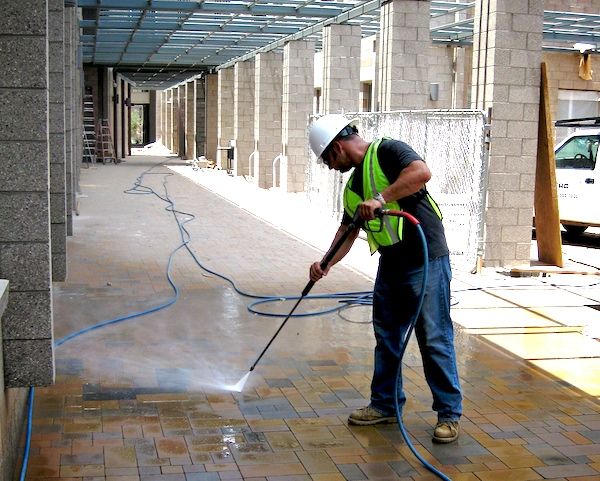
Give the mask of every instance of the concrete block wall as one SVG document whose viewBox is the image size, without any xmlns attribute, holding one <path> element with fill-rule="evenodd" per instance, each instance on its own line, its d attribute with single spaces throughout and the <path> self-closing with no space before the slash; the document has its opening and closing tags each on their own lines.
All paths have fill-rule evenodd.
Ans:
<svg viewBox="0 0 600 481">
<path fill-rule="evenodd" d="M 196 142 L 195 138 L 196 132 L 196 80 L 192 80 L 187 82 L 185 86 L 186 104 L 186 132 L 185 155 L 185 159 L 196 159 Z"/>
<path fill-rule="evenodd" d="M 4 379 L 0 375 L 0 479 L 5 480 L 13 480 L 21 452 L 20 443 L 25 424 L 24 419 L 25 419 L 27 396 L 28 389 L 5 389 Z M 9 291 L 9 284 L 7 280 L 0 279 L 0 322 L 1 322 L 8 303 Z M 3 372 L 2 345 L 2 338 L 0 333 L 0 372 Z"/>
<path fill-rule="evenodd" d="M 215 156 L 218 143 L 218 74 L 207 74 L 205 78 L 206 120 L 206 154 L 207 159 L 215 161 L 217 160 Z"/>
<path fill-rule="evenodd" d="M 65 9 L 63 0 L 49 0 L 48 5 L 49 75 L 49 122 L 50 198 L 52 281 L 65 281 L 67 273 L 66 248 L 67 234 L 66 219 L 67 211 L 65 186 L 66 182 L 65 149 L 65 88 L 64 35 Z"/>
<path fill-rule="evenodd" d="M 345 111 L 350 112 L 355 112 L 359 111 L 360 83 L 361 30 L 360 25 L 334 24 L 323 28 L 323 75 L 322 92 L 323 112 L 332 113 Z"/>
<path fill-rule="evenodd" d="M 600 76 L 595 73 L 592 80 L 584 80 L 579 77 L 579 64 L 581 55 L 577 52 L 569 53 L 543 52 L 543 60 L 548 64 L 549 90 L 551 98 L 551 112 L 553 121 L 559 120 L 558 115 L 558 96 L 559 90 L 588 90 L 600 92 Z"/>
<path fill-rule="evenodd" d="M 64 14 L 64 49 L 65 99 L 64 103 L 65 111 L 65 155 L 66 223 L 67 235 L 72 235 L 73 229 L 73 220 L 72 216 L 74 203 L 75 191 L 73 187 L 74 183 L 73 167 L 75 162 L 75 134 L 74 130 L 76 125 L 74 117 L 75 113 L 74 90 L 75 62 L 73 38 L 74 18 L 74 7 L 65 7 Z"/>
<path fill-rule="evenodd" d="M 197 157 L 204 155 L 206 157 L 206 140 L 207 136 L 206 131 L 207 127 L 206 116 L 206 77 L 202 77 L 196 80 L 196 153 Z"/>
<path fill-rule="evenodd" d="M 430 2 L 422 0 L 393 0 L 382 5 L 380 11 L 380 47 L 378 53 L 378 106 L 381 111 L 404 109 L 422 109 L 428 107 L 429 92 L 428 59 L 430 40 Z"/>
<path fill-rule="evenodd" d="M 51 384 L 54 379 L 54 364 L 52 342 L 51 271 L 49 150 L 48 5 L 45 0 L 27 0 L 27 22 L 23 21 L 23 3 L 16 4 L 8 0 L 0 0 L 0 65 L 0 110 L 3 114 L 0 123 L 0 277 L 10 281 L 10 295 L 6 311 L 2 319 L 2 328 L 5 387 Z M 7 115 L 10 111 L 19 115 Z"/>
<path fill-rule="evenodd" d="M 233 171 L 234 175 L 251 175 L 249 158 L 254 149 L 254 116 L 255 66 L 254 59 L 242 62 L 237 62 L 234 66 L 234 138 L 236 142 L 236 157 Z"/>
<path fill-rule="evenodd" d="M 537 145 L 543 7 L 542 3 L 531 0 L 522 2 L 499 2 L 486 0 L 476 4 L 473 60 L 474 72 L 472 98 L 472 107 L 485 110 L 492 108 L 487 202 L 485 214 L 484 265 L 490 267 L 498 266 L 507 267 L 530 263 L 530 252 Z M 487 46 L 487 55 L 478 54 Z"/>
<path fill-rule="evenodd" d="M 173 89 L 168 89 L 166 93 L 167 100 L 166 101 L 166 147 L 171 151 L 173 151 Z"/>
<path fill-rule="evenodd" d="M 234 104 L 234 67 L 218 70 L 218 130 L 217 134 L 218 140 L 218 148 L 225 148 L 234 137 Z M 227 164 L 226 151 L 220 150 L 215 154 L 218 168 L 227 168 Z"/>
<path fill-rule="evenodd" d="M 258 160 L 254 162 L 254 179 L 261 188 L 269 188 L 273 186 L 273 160 L 282 153 L 281 135 L 282 95 L 282 80 L 283 58 L 282 53 L 272 51 L 258 54 L 255 59 L 255 96 L 254 127 L 254 150 L 259 151 Z"/>
<path fill-rule="evenodd" d="M 306 168 L 308 161 L 307 132 L 308 117 L 312 114 L 314 90 L 313 88 L 315 43 L 313 41 L 300 40 L 288 42 L 284 47 L 283 68 L 282 140 L 283 152 L 286 159 L 286 168 L 281 180 L 282 189 L 291 192 L 304 192 L 306 177 Z"/>
<path fill-rule="evenodd" d="M 174 87 L 172 90 L 172 146 L 171 151 L 176 154 L 180 154 L 180 141 L 179 137 L 180 127 L 180 94 L 179 87 Z"/>
</svg>

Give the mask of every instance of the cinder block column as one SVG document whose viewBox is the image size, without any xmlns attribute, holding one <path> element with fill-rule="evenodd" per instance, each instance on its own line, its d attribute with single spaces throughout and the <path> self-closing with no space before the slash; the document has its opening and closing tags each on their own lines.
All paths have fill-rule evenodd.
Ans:
<svg viewBox="0 0 600 481">
<path fill-rule="evenodd" d="M 35 0 L 28 2 L 25 18 L 22 4 L 8 0 L 0 0 L 0 96 L 0 247 L 0 278 L 9 279 L 10 291 L 8 305 L 2 320 L 3 364 L 6 387 L 20 387 L 51 384 L 54 379 L 52 332 L 49 153 L 48 34 L 48 6 L 46 0 Z"/>
<path fill-rule="evenodd" d="M 179 85 L 177 89 L 178 91 L 177 126 L 178 130 L 177 141 L 178 148 L 177 152 L 180 158 L 184 158 L 185 154 L 186 128 L 186 120 L 187 116 L 186 111 L 187 104 L 186 97 L 186 90 L 185 85 Z"/>
<path fill-rule="evenodd" d="M 283 151 L 286 160 L 281 182 L 282 189 L 292 192 L 300 192 L 304 190 L 306 171 L 306 167 L 308 160 L 307 133 L 308 116 L 312 114 L 312 103 L 314 92 L 313 86 L 314 76 L 314 55 L 315 45 L 313 41 L 300 40 L 287 43 L 284 48 L 283 69 L 282 139 Z"/>
<path fill-rule="evenodd" d="M 382 5 L 380 12 L 380 30 L 378 56 L 379 62 L 378 83 L 379 109 L 383 111 L 402 109 L 419 109 L 426 108 L 429 96 L 428 73 L 428 56 L 430 41 L 430 2 L 426 0 L 394 0 Z"/>
<path fill-rule="evenodd" d="M 472 107 L 492 111 L 487 201 L 485 216 L 484 265 L 509 267 L 520 264 L 529 264 L 530 252 L 536 161 L 540 74 L 543 19 L 543 2 L 500 2 L 485 0 L 476 3 L 473 66 Z"/>
<path fill-rule="evenodd" d="M 166 93 L 167 97 L 167 101 L 166 126 L 166 139 L 167 141 L 166 146 L 172 153 L 173 149 L 173 89 L 168 89 Z"/>
<path fill-rule="evenodd" d="M 332 113 L 344 111 L 355 112 L 359 111 L 360 79 L 361 33 L 360 26 L 332 24 L 323 28 L 323 84 L 322 89 L 323 113 Z"/>
<path fill-rule="evenodd" d="M 74 137 L 74 99 L 73 80 L 75 68 L 73 49 L 73 7 L 65 7 L 64 16 L 64 32 L 65 92 L 65 170 L 66 202 L 66 223 L 67 235 L 72 235 L 73 229 L 73 218 L 72 220 L 74 191 L 73 186 L 73 167 L 75 155 L 74 146 L 75 142 Z"/>
<path fill-rule="evenodd" d="M 196 80 L 196 154 L 198 157 L 203 155 L 206 156 L 206 127 L 207 129 L 206 120 L 206 77 L 202 77 Z"/>
<path fill-rule="evenodd" d="M 282 88 L 282 81 L 283 59 L 282 54 L 272 51 L 258 54 L 255 59 L 255 75 L 254 150 L 258 151 L 258 156 L 255 156 L 254 167 L 254 180 L 258 183 L 259 187 L 268 188 L 273 186 L 273 159 L 282 153 L 281 134 Z"/>
<path fill-rule="evenodd" d="M 249 162 L 249 157 L 252 153 L 254 149 L 254 82 L 255 70 L 254 58 L 243 62 L 237 62 L 234 66 L 234 138 L 236 142 L 236 156 L 234 168 L 234 175 L 250 175 Z"/>
<path fill-rule="evenodd" d="M 66 201 L 65 136 L 65 127 L 64 46 L 64 0 L 49 0 L 48 30 L 49 40 L 49 139 L 50 165 L 50 205 L 52 260 L 52 281 L 65 281 L 67 272 L 66 253 Z"/>
<path fill-rule="evenodd" d="M 186 132 L 185 155 L 185 159 L 196 159 L 196 142 L 195 138 L 196 132 L 196 80 L 191 80 L 185 84 L 186 94 Z"/>
<path fill-rule="evenodd" d="M 229 146 L 229 141 L 233 139 L 234 131 L 233 101 L 234 83 L 234 67 L 218 70 L 218 146 L 222 148 Z M 221 150 L 217 154 L 217 167 L 225 169 L 227 166 L 226 151 Z"/>
<path fill-rule="evenodd" d="M 207 159 L 217 161 L 215 156 L 218 143 L 219 128 L 218 105 L 218 74 L 208 74 L 205 78 L 206 118 L 206 151 L 205 149 Z"/>
</svg>

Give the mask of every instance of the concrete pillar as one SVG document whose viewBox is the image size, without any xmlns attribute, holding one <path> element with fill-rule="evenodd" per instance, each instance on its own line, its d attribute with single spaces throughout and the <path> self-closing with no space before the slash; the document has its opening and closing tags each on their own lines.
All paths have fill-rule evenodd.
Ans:
<svg viewBox="0 0 600 481">
<path fill-rule="evenodd" d="M 491 109 L 491 139 L 488 172 L 488 186 L 485 216 L 484 265 L 509 267 L 521 264 L 529 264 L 535 178 L 539 105 L 540 65 L 542 55 L 543 3 L 530 0 L 526 2 L 501 2 L 485 0 L 476 2 L 473 61 L 472 107 L 484 110 Z"/>
<path fill-rule="evenodd" d="M 20 387 L 51 384 L 54 379 L 52 329 L 49 152 L 48 31 L 48 6 L 46 0 L 35 0 L 28 3 L 25 22 L 23 5 L 9 0 L 0 0 L 0 66 L 0 109 L 1 115 L 0 131 L 0 277 L 10 281 L 10 292 L 7 307 L 2 320 L 3 366 L 6 387 Z"/>
<path fill-rule="evenodd" d="M 249 162 L 249 157 L 252 153 L 254 149 L 254 79 L 255 71 L 254 58 L 243 62 L 237 62 L 234 66 L 234 136 L 236 148 L 234 167 L 234 175 L 250 175 Z"/>
<path fill-rule="evenodd" d="M 393 0 L 382 5 L 380 12 L 380 39 L 378 52 L 379 64 L 378 80 L 379 86 L 378 93 L 379 99 L 378 103 L 381 111 L 404 109 L 422 109 L 427 107 L 429 96 L 428 73 L 428 55 L 430 43 L 430 2 L 422 0 Z"/>
<path fill-rule="evenodd" d="M 50 170 L 50 202 L 52 269 L 52 281 L 65 281 L 67 272 L 66 253 L 66 240 L 67 236 L 66 223 L 66 198 L 65 141 L 65 84 L 64 70 L 65 66 L 64 57 L 64 0 L 49 0 L 48 29 L 49 53 L 49 134 Z"/>
<path fill-rule="evenodd" d="M 185 159 L 196 159 L 196 142 L 195 138 L 196 132 L 196 80 L 191 80 L 185 84 L 186 92 L 186 131 L 185 154 Z"/>
<path fill-rule="evenodd" d="M 234 71 L 233 67 L 218 70 L 218 148 L 223 148 L 229 146 L 229 141 L 233 139 L 234 121 L 233 111 Z M 215 154 L 218 168 L 226 169 L 228 167 L 227 162 L 226 151 L 220 150 Z"/>
<path fill-rule="evenodd" d="M 167 117 L 166 126 L 166 139 L 167 141 L 166 146 L 172 153 L 173 149 L 173 89 L 168 89 L 166 93 L 167 95 L 167 106 L 166 119 Z"/>
<path fill-rule="evenodd" d="M 360 81 L 361 31 L 360 25 L 343 25 L 333 24 L 323 28 L 323 81 L 322 92 L 323 112 L 328 113 L 343 112 L 341 111 L 355 112 L 359 111 Z"/>
<path fill-rule="evenodd" d="M 186 88 L 185 84 L 183 84 L 178 86 L 178 108 L 177 112 L 178 118 L 178 138 L 177 136 L 178 150 L 177 152 L 180 158 L 185 158 L 185 149 L 187 125 L 187 111 Z"/>
<path fill-rule="evenodd" d="M 281 180 L 282 189 L 291 192 L 299 192 L 304 191 L 306 172 L 306 166 L 308 161 L 307 132 L 308 118 L 312 112 L 314 65 L 314 55 L 315 45 L 313 41 L 298 40 L 289 42 L 284 46 L 283 70 L 282 141 L 285 160 L 285 167 L 282 171 Z"/>
<path fill-rule="evenodd" d="M 178 155 L 180 154 L 180 143 L 179 139 L 180 129 L 180 115 L 179 111 L 180 107 L 179 87 L 174 87 L 172 90 L 172 152 Z"/>
<path fill-rule="evenodd" d="M 206 77 L 202 77 L 196 80 L 196 157 L 206 156 L 206 130 L 207 126 L 206 119 Z"/>
<path fill-rule="evenodd" d="M 282 88 L 283 57 L 281 53 L 271 51 L 258 54 L 255 59 L 255 93 L 254 150 L 258 151 L 254 161 L 254 179 L 260 188 L 268 188 L 273 186 L 273 163 L 276 156 L 282 154 L 281 134 Z"/>
<path fill-rule="evenodd" d="M 161 121 L 162 129 L 162 144 L 167 148 L 168 140 L 168 129 L 167 125 L 168 113 L 168 91 L 164 89 L 161 93 L 162 101 L 162 123 Z"/>
<path fill-rule="evenodd" d="M 205 156 L 210 160 L 217 161 L 216 150 L 218 145 L 219 131 L 219 127 L 218 106 L 219 102 L 218 97 L 218 74 L 207 74 L 205 78 L 205 85 L 206 113 L 205 117 L 206 121 L 206 141 Z"/>
<path fill-rule="evenodd" d="M 152 143 L 152 142 L 156 142 L 161 140 L 162 133 L 161 132 L 162 110 L 162 96 L 160 91 L 156 91 L 152 90 L 154 91 L 150 91 L 150 104 L 149 108 L 150 110 L 149 114 L 151 121 L 150 119 L 149 137 L 148 141 Z"/>
<path fill-rule="evenodd" d="M 115 144 L 115 153 L 116 159 L 122 159 L 122 144 L 121 140 L 122 132 L 122 119 L 123 97 L 123 84 L 118 74 L 116 80 L 117 85 L 116 89 L 115 108 L 115 122 L 113 130 L 113 140 Z"/>
<path fill-rule="evenodd" d="M 64 104 L 65 108 L 65 173 L 66 207 L 66 223 L 67 235 L 72 235 L 73 231 L 73 220 L 72 216 L 74 203 L 73 174 L 73 167 L 75 154 L 74 147 L 74 100 L 73 80 L 75 68 L 74 69 L 73 40 L 73 7 L 65 7 L 64 16 L 64 57 L 65 67 L 64 71 L 65 77 L 65 100 Z"/>
</svg>

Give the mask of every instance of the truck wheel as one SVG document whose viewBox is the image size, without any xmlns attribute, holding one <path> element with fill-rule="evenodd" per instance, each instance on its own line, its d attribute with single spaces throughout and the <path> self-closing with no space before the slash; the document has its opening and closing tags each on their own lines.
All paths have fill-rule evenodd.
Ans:
<svg viewBox="0 0 600 481">
<path fill-rule="evenodd" d="M 588 226 L 580 225 L 563 225 L 563 226 L 569 235 L 571 235 L 575 236 L 580 235 L 586 230 Z"/>
</svg>

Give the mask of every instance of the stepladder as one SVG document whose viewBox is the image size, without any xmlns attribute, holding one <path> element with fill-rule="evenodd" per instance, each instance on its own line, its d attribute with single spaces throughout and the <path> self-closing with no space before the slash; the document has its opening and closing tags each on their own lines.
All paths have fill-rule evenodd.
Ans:
<svg viewBox="0 0 600 481">
<path fill-rule="evenodd" d="M 102 119 L 98 127 L 97 138 L 97 154 L 98 160 L 100 160 L 104 163 L 110 162 L 117 163 L 119 162 L 115 154 L 112 133 L 108 120 L 109 119 Z"/>
</svg>

